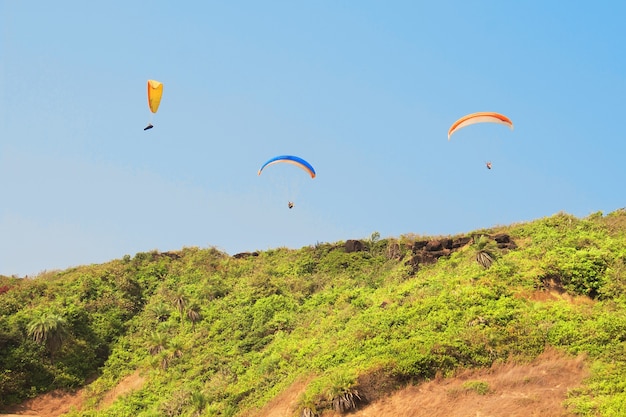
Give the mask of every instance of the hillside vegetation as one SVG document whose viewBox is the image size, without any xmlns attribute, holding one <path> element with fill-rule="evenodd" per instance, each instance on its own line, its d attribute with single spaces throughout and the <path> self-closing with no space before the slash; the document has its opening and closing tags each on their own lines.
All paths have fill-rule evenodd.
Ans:
<svg viewBox="0 0 626 417">
<path fill-rule="evenodd" d="M 583 219 L 562 213 L 535 221 L 444 237 L 403 236 L 381 240 L 376 232 L 360 242 L 321 243 L 296 250 L 283 248 L 232 256 L 215 249 L 184 248 L 176 252 L 148 252 L 105 263 L 40 274 L 34 278 L 0 277 L 0 409 L 54 389 L 74 390 L 87 384 L 83 409 L 71 411 L 68 416 L 250 416 L 297 381 L 305 381 L 292 416 L 315 417 L 328 412 L 346 414 L 397 390 L 451 375 L 463 368 L 485 368 L 504 363 L 528 363 L 548 350 L 574 356 L 584 354 L 591 374 L 581 387 L 570 391 L 564 407 L 580 416 L 626 416 L 626 270 L 626 211 L 621 210 L 605 215 L 600 212 Z M 136 372 L 142 376 L 142 386 L 110 402 L 107 394 L 123 379 Z M 488 382 L 476 381 L 465 388 L 481 392 L 489 390 Z"/>
</svg>

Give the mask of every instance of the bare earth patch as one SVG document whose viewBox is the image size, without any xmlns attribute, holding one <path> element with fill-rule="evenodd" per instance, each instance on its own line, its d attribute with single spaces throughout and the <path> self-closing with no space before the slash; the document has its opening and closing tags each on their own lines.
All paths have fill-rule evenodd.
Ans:
<svg viewBox="0 0 626 417">
<path fill-rule="evenodd" d="M 0 417 L 24 416 L 55 417 L 60 416 L 68 412 L 73 408 L 80 409 L 83 399 L 83 390 L 72 393 L 57 390 L 36 397 L 26 401 L 20 405 L 12 407 L 7 411 L 13 414 L 0 414 Z"/>
<path fill-rule="evenodd" d="M 84 388 L 73 393 L 58 390 L 38 396 L 23 403 L 17 406 L 12 407 L 7 410 L 10 414 L 0 414 L 0 417 L 31 416 L 46 417 L 57 417 L 69 412 L 73 409 L 80 410 L 83 404 L 84 392 Z M 113 389 L 106 394 L 100 404 L 100 408 L 106 408 L 118 397 L 141 387 L 145 379 L 137 370 L 134 373 L 126 377 Z"/>
<path fill-rule="evenodd" d="M 569 390 L 579 386 L 588 373 L 583 358 L 568 358 L 549 350 L 531 363 L 523 365 L 507 364 L 496 366 L 486 370 L 467 370 L 455 377 L 430 381 L 416 386 L 410 386 L 349 415 L 353 417 L 418 417 L 422 416 L 435 417 L 517 417 L 544 416 L 559 417 L 574 416 L 562 406 Z M 335 417 L 341 414 L 326 412 L 323 417 Z"/>
<path fill-rule="evenodd" d="M 588 374 L 583 357 L 571 358 L 550 350 L 528 364 L 506 364 L 480 370 L 467 370 L 452 378 L 441 378 L 414 386 L 409 386 L 347 415 L 351 417 L 526 417 L 538 416 L 567 417 L 574 416 L 562 406 L 569 390 L 578 387 Z M 80 409 L 83 399 L 83 390 L 72 393 L 52 392 L 30 400 L 8 411 L 14 414 L 0 414 L 0 417 L 24 416 L 59 417 L 74 407 Z M 246 413 L 244 417 L 293 417 L 299 398 L 306 388 L 309 381 L 300 379 L 275 398 L 261 410 Z M 118 397 L 140 388 L 144 382 L 144 377 L 137 371 L 127 377 L 104 397 L 99 407 L 106 408 Z M 334 412 L 325 412 L 322 417 L 338 417 L 342 415 Z"/>
<path fill-rule="evenodd" d="M 240 417 L 281 417 L 285 416 L 292 417 L 298 405 L 298 401 L 300 397 L 304 392 L 310 380 L 300 379 L 296 381 L 288 388 L 277 396 L 264 407 L 260 410 L 256 411 L 249 411 Z"/>
<path fill-rule="evenodd" d="M 132 391 L 139 389 L 144 384 L 145 378 L 141 375 L 139 370 L 136 370 L 135 372 L 127 376 L 114 388 L 107 393 L 99 404 L 98 409 L 102 409 L 106 408 L 112 404 L 119 396 L 124 395 Z"/>
</svg>

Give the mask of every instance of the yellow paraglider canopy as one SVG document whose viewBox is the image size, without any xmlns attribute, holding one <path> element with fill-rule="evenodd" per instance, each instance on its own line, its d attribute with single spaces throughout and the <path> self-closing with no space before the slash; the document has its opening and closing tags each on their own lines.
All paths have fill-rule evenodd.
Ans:
<svg viewBox="0 0 626 417">
<path fill-rule="evenodd" d="M 148 100 L 149 107 L 152 113 L 156 113 L 160 104 L 161 99 L 163 91 L 163 85 L 161 82 L 153 80 L 148 80 L 147 84 Z"/>
</svg>

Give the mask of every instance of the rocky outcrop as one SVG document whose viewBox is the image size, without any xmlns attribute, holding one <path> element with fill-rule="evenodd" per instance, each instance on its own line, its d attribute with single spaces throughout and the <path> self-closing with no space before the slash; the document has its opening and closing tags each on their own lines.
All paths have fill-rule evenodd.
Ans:
<svg viewBox="0 0 626 417">
<path fill-rule="evenodd" d="M 504 251 L 516 249 L 518 247 L 508 234 L 503 233 L 499 233 L 491 236 L 485 234 L 465 236 L 461 236 L 450 238 L 439 238 L 424 240 L 417 240 L 407 246 L 406 244 L 393 241 L 389 242 L 385 253 L 388 259 L 402 260 L 406 256 L 407 248 L 410 248 L 410 257 L 405 261 L 405 265 L 410 265 L 410 274 L 415 274 L 419 269 L 420 265 L 435 264 L 439 258 L 449 256 L 454 252 L 468 245 L 473 243 L 480 237 L 486 237 L 494 241 L 499 249 Z M 342 249 L 347 253 L 368 251 L 368 245 L 364 241 L 356 239 L 349 239 L 342 245 L 333 245 L 332 250 Z M 244 252 L 233 255 L 233 258 L 239 259 L 251 257 L 259 256 L 259 252 Z"/>
<path fill-rule="evenodd" d="M 365 244 L 362 241 L 358 240 L 347 240 L 344 245 L 345 252 L 348 253 L 364 251 L 366 248 Z"/>
<path fill-rule="evenodd" d="M 502 234 L 497 234 L 492 237 L 496 242 L 499 249 L 501 249 L 512 250 L 517 248 L 517 246 L 513 240 L 511 240 L 510 236 L 507 234 L 500 233 Z"/>
<path fill-rule="evenodd" d="M 445 238 L 415 241 L 412 246 L 412 256 L 404 263 L 412 268 L 410 274 L 415 274 L 419 269 L 420 265 L 426 265 L 435 263 L 439 258 L 448 256 L 455 251 L 475 241 L 476 236 L 463 236 L 454 238 Z M 501 233 L 491 236 L 487 235 L 483 235 L 495 241 L 499 249 L 507 250 L 517 248 L 517 246 L 508 234 Z"/>
<path fill-rule="evenodd" d="M 255 251 L 256 252 L 243 252 L 233 255 L 233 258 L 238 259 L 246 258 L 250 257 L 254 257 L 259 256 L 259 253 Z"/>
</svg>

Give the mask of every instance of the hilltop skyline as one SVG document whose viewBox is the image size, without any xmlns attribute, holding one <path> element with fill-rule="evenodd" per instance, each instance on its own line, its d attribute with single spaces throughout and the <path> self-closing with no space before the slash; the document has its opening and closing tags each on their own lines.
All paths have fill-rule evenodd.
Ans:
<svg viewBox="0 0 626 417">
<path fill-rule="evenodd" d="M 623 130 L 618 123 L 626 113 L 626 57 L 622 53 L 626 4 L 615 1 L 594 5 L 577 1 L 565 7 L 534 1 L 511 5 L 491 1 L 430 3 L 410 2 L 342 4 L 326 1 L 304 4 L 284 2 L 195 3 L 184 7 L 168 2 L 89 2 L 23 3 L 0 1 L 0 196 L 0 274 L 21 276 L 116 259 L 139 252 L 213 246 L 228 253 L 310 245 L 369 236 L 376 231 L 382 236 L 456 234 L 493 226 L 528 221 L 563 211 L 581 217 L 597 211 L 610 212 L 626 206 L 620 191 L 625 175 Z M 496 111 L 511 117 L 515 130 L 496 125 L 472 125 L 447 138 L 448 129 L 460 116 L 477 111 Z M 256 173 L 268 158 L 288 153 L 309 160 L 318 175 L 313 179 L 293 167 L 273 167 L 261 176 Z M 146 80 L 160 80 L 165 88 L 159 112 L 151 117 L 146 98 Z M 149 121 L 155 128 L 143 131 Z"/>
</svg>

